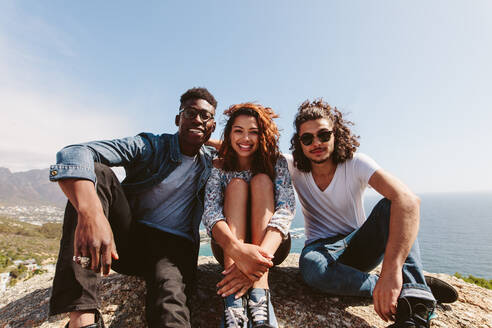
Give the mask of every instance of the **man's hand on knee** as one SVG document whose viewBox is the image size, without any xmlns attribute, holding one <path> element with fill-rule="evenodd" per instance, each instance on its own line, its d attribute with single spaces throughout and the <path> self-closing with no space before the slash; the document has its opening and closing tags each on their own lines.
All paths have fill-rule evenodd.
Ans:
<svg viewBox="0 0 492 328">
<path fill-rule="evenodd" d="M 375 310 L 380 317 L 385 321 L 389 321 L 393 320 L 396 313 L 397 301 L 401 291 L 402 287 L 402 276 L 400 271 L 399 273 L 387 274 L 382 274 L 378 280 L 378 281 L 373 292 L 373 298 L 374 306 Z"/>
<path fill-rule="evenodd" d="M 98 273 L 102 271 L 103 275 L 108 275 L 111 269 L 112 259 L 118 259 L 118 257 L 112 231 L 109 222 L 102 211 L 96 211 L 96 213 L 90 215 L 82 213 L 79 213 L 77 226 L 75 231 L 74 242 L 74 254 L 76 259 L 81 256 L 90 258 L 90 269 Z"/>
<path fill-rule="evenodd" d="M 90 258 L 90 268 L 97 273 L 102 271 L 105 276 L 110 273 L 112 259 L 118 259 L 117 253 L 112 231 L 109 222 L 104 214 L 102 205 L 93 182 L 88 180 L 80 179 L 63 179 L 58 182 L 60 187 L 76 210 L 78 215 L 77 224 L 74 237 L 74 260 L 79 264 L 83 264 L 81 257 L 86 258 Z"/>
</svg>

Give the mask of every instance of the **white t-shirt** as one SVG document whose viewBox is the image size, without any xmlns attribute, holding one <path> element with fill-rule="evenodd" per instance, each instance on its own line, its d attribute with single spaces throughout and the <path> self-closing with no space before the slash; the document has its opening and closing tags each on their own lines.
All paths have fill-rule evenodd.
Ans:
<svg viewBox="0 0 492 328">
<path fill-rule="evenodd" d="M 306 244 L 318 239 L 332 237 L 340 234 L 347 235 L 362 225 L 366 219 L 363 203 L 363 194 L 373 173 L 380 168 L 378 164 L 368 156 L 361 153 L 356 153 L 353 158 L 338 165 L 332 180 L 326 189 L 322 191 L 317 186 L 311 173 L 303 172 L 294 167 L 292 155 L 284 155 L 287 160 L 290 173 L 301 204 L 305 220 L 305 226 Z"/>
</svg>

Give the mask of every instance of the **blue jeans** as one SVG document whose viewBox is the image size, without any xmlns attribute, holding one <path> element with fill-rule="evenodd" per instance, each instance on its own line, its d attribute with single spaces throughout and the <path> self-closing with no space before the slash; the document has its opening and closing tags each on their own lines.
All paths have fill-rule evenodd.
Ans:
<svg viewBox="0 0 492 328">
<path fill-rule="evenodd" d="M 389 233 L 390 210 L 391 202 L 387 199 L 382 199 L 375 206 L 366 222 L 358 229 L 346 236 L 340 235 L 324 239 L 316 240 L 303 248 L 300 259 L 300 271 L 305 282 L 312 287 L 330 294 L 352 296 L 371 297 L 378 279 L 377 275 L 368 273 L 382 261 Z M 419 246 L 416 239 L 402 268 L 403 286 L 400 297 L 414 297 L 431 300 L 435 300 L 429 288 L 426 284 L 422 269 Z"/>
</svg>

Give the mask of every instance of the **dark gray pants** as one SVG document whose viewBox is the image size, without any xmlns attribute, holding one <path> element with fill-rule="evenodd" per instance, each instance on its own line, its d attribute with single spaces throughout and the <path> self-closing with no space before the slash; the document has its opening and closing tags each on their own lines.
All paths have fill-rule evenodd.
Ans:
<svg viewBox="0 0 492 328">
<path fill-rule="evenodd" d="M 111 226 L 120 260 L 113 261 L 112 268 L 119 273 L 142 276 L 145 280 L 147 288 L 146 305 L 146 316 L 149 327 L 190 327 L 189 295 L 196 270 L 195 251 L 191 241 L 135 222 L 132 217 L 128 201 L 118 180 L 109 167 L 96 163 L 95 168 L 97 179 L 97 192 L 102 204 L 104 212 Z M 62 237 L 50 304 L 50 315 L 67 312 L 98 309 L 97 286 L 99 275 L 72 262 L 74 247 L 74 233 L 77 223 L 77 212 L 69 201 L 65 211 Z"/>
</svg>

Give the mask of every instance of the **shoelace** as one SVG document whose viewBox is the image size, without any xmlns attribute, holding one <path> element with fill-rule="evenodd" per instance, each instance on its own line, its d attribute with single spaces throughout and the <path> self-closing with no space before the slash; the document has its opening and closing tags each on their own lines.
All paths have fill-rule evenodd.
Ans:
<svg viewBox="0 0 492 328">
<path fill-rule="evenodd" d="M 430 325 L 429 318 L 424 318 L 419 315 L 415 313 L 411 315 L 411 317 L 404 323 L 412 326 L 421 327 L 426 327 L 424 328 L 430 327 Z"/>
<path fill-rule="evenodd" d="M 244 312 L 244 308 L 234 307 L 228 307 L 225 311 L 225 319 L 226 327 L 231 328 L 243 328 L 244 323 L 248 321 L 248 319 Z"/>
<path fill-rule="evenodd" d="M 251 314 L 253 323 L 254 322 L 266 320 L 268 319 L 268 306 L 266 296 L 262 296 L 258 301 L 257 303 L 250 299 L 248 302 L 248 304 Z"/>
<path fill-rule="evenodd" d="M 409 317 L 403 322 L 399 324 L 395 323 L 389 327 L 413 327 L 426 328 L 430 327 L 430 317 L 431 317 L 434 310 L 433 310 L 429 313 L 427 318 L 425 318 L 414 312 L 415 313 L 410 313 Z M 420 305 L 424 307 L 426 306 L 424 305 Z M 419 303 L 418 305 L 415 306 L 419 306 Z"/>
<path fill-rule="evenodd" d="M 413 312 L 410 317 L 413 321 L 414 324 L 417 324 L 417 327 L 426 327 L 424 328 L 430 327 L 430 317 L 434 311 L 434 307 L 429 313 L 429 310 L 426 305 L 422 304 L 418 304 L 414 305 L 415 309 L 423 309 L 423 313 L 427 312 L 427 316 L 426 318 L 422 317 L 419 313 Z"/>
</svg>

